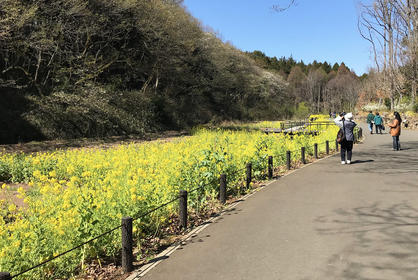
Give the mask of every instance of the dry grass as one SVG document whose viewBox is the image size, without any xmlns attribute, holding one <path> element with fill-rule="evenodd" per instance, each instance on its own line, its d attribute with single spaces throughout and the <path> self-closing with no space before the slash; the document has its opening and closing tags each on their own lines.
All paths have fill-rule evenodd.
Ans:
<svg viewBox="0 0 418 280">
<path fill-rule="evenodd" d="M 14 183 L 7 183 L 7 184 L 10 188 L 9 190 L 5 189 L 0 189 L 0 200 L 6 200 L 14 204 L 18 207 L 24 207 L 24 203 L 22 198 L 18 197 L 18 193 L 19 194 L 17 190 L 21 187 L 26 191 L 30 189 L 30 186 L 26 184 L 22 183 L 12 184 Z M 6 182 L 0 182 L 0 186 L 4 184 Z"/>
<path fill-rule="evenodd" d="M 22 152 L 27 153 L 46 152 L 50 151 L 71 149 L 88 148 L 108 148 L 122 144 L 133 143 L 139 143 L 147 141 L 154 141 L 158 140 L 169 141 L 178 137 L 189 135 L 189 133 L 185 131 L 166 131 L 161 133 L 150 133 L 145 136 L 137 136 L 133 135 L 127 136 L 118 136 L 103 138 L 84 138 L 63 140 L 35 141 L 26 143 L 12 144 L 6 144 L 0 145 L 0 151 L 4 150 L 5 152 L 10 153 Z"/>
</svg>

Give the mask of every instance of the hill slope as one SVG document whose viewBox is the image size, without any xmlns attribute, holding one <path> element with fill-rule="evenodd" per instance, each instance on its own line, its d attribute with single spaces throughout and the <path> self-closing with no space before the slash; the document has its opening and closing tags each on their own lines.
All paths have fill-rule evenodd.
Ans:
<svg viewBox="0 0 418 280">
<path fill-rule="evenodd" d="M 271 73 L 258 67 L 252 59 L 230 45 L 225 44 L 212 34 L 204 31 L 199 22 L 186 12 L 182 6 L 172 1 L 156 0 L 77 0 L 31 1 L 5 0 L 0 9 L 4 19 L 0 21 L 0 143 L 9 143 L 23 140 L 86 137 L 97 137 L 113 135 L 138 134 L 151 130 L 186 127 L 213 120 L 232 119 L 274 118 L 291 114 L 287 108 L 288 98 L 285 92 L 285 83 L 279 75 Z"/>
</svg>

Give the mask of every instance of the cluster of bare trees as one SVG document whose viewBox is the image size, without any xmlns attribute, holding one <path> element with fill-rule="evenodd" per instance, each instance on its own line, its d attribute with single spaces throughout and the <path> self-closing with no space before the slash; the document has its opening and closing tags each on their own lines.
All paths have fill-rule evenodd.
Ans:
<svg viewBox="0 0 418 280">
<path fill-rule="evenodd" d="M 301 102 L 307 102 L 310 106 L 310 110 L 317 113 L 326 112 L 353 111 L 356 104 L 358 95 L 360 88 L 360 79 L 342 63 L 339 67 L 337 71 L 331 71 L 327 74 L 323 68 L 310 69 L 307 74 L 303 73 L 299 66 L 293 67 L 288 77 L 289 89 L 290 93 L 294 98 L 295 105 Z"/>
<path fill-rule="evenodd" d="M 409 97 L 410 105 L 414 105 L 416 101 L 417 82 L 418 66 L 417 68 L 418 38 L 417 28 L 418 22 L 418 1 L 414 0 L 375 0 L 370 4 L 362 3 L 358 27 L 363 38 L 370 42 L 373 52 L 375 67 L 372 71 L 364 90 L 374 92 L 375 96 L 369 92 L 365 94 L 371 98 L 375 98 L 379 99 L 386 98 L 390 98 L 390 106 L 393 110 L 405 97 Z M 375 87 L 371 86 L 374 83 Z"/>
<path fill-rule="evenodd" d="M 357 103 L 361 85 L 360 79 L 355 73 L 351 71 L 342 63 L 340 67 L 334 65 L 332 71 L 327 71 L 322 67 L 313 67 L 304 72 L 298 65 L 293 67 L 287 78 L 289 85 L 288 90 L 294 101 L 295 107 L 302 102 L 309 104 L 309 108 L 311 112 L 323 112 L 353 111 Z M 273 11 L 283 12 L 299 4 L 296 0 L 279 0 L 272 7 Z"/>
</svg>

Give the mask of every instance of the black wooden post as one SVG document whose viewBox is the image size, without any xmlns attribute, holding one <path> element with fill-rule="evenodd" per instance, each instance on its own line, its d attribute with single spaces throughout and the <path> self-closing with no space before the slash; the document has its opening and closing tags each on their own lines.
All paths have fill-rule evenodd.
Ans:
<svg viewBox="0 0 418 280">
<path fill-rule="evenodd" d="M 339 144 L 337 140 L 335 142 L 336 150 L 338 153 L 339 149 Z"/>
<path fill-rule="evenodd" d="M 315 159 L 318 159 L 318 145 L 316 142 L 314 145 L 314 155 Z"/>
<path fill-rule="evenodd" d="M 330 151 L 329 150 L 329 142 L 327 139 L 326 144 L 326 153 L 328 156 Z"/>
<path fill-rule="evenodd" d="M 247 163 L 246 170 L 246 188 L 247 190 L 251 187 L 250 186 L 252 179 L 252 163 Z"/>
<path fill-rule="evenodd" d="M 301 160 L 303 164 L 306 164 L 305 153 L 305 147 L 301 147 Z"/>
<path fill-rule="evenodd" d="M 0 272 L 0 280 L 10 280 L 12 279 L 10 273 L 6 272 Z"/>
<path fill-rule="evenodd" d="M 286 155 L 287 169 L 290 170 L 291 168 L 291 153 L 292 152 L 288 151 L 287 150 Z"/>
<path fill-rule="evenodd" d="M 268 159 L 268 178 L 271 180 L 273 177 L 273 156 L 269 156 Z"/>
<path fill-rule="evenodd" d="M 220 179 L 220 184 L 219 199 L 222 204 L 225 204 L 226 202 L 226 184 L 227 186 L 226 178 L 226 174 L 221 174 Z"/>
<path fill-rule="evenodd" d="M 122 232 L 122 264 L 123 272 L 125 273 L 133 271 L 133 244 L 132 225 L 133 219 L 130 217 L 123 217 L 122 220 L 122 228 L 121 226 Z"/>
<path fill-rule="evenodd" d="M 188 228 L 187 227 L 187 215 L 188 217 L 187 208 L 187 198 L 188 196 L 187 191 L 183 190 L 180 190 L 179 206 L 179 210 L 180 226 L 184 229 Z"/>
</svg>

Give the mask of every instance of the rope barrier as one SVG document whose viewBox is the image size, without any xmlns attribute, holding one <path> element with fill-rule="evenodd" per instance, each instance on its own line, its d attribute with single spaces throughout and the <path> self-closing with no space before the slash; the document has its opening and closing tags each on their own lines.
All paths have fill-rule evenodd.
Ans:
<svg viewBox="0 0 418 280">
<path fill-rule="evenodd" d="M 121 228 L 123 226 L 121 225 L 118 226 L 107 231 L 76 246 L 49 259 L 19 273 L 15 275 L 11 276 L 11 278 L 14 278 L 33 270 L 50 262 L 77 249 L 100 238 L 117 230 Z M 180 199 L 180 196 L 178 196 L 173 199 L 165 203 L 146 212 L 132 219 L 135 220 L 135 221 L 144 217 Z M 200 186 L 196 188 L 189 191 L 189 193 L 191 193 L 199 189 L 207 187 L 210 184 L 205 184 L 207 185 Z"/>
<path fill-rule="evenodd" d="M 23 271 L 15 275 L 11 276 L 11 278 L 14 278 L 19 276 L 23 274 L 33 270 L 50 262 L 56 259 L 73 251 L 87 244 L 104 236 L 113 232 L 122 227 L 122 225 L 120 225 L 103 233 L 87 241 L 82 243 L 75 247 L 57 255 L 37 265 Z"/>
<path fill-rule="evenodd" d="M 133 221 L 139 220 L 140 219 L 160 209 L 180 199 L 180 196 L 178 196 L 173 199 L 163 204 L 148 211 L 134 218 L 133 217 Z"/>
<path fill-rule="evenodd" d="M 197 187 L 193 189 L 188 191 L 188 193 L 192 193 L 198 190 L 203 188 L 203 189 L 211 185 L 209 182 L 208 184 L 207 184 L 200 186 Z"/>
</svg>

